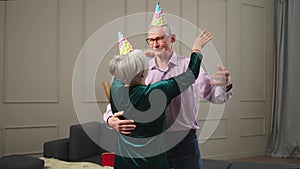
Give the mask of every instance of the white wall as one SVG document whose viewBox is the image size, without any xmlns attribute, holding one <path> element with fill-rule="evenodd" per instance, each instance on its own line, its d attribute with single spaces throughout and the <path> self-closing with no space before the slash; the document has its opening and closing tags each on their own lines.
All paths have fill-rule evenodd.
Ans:
<svg viewBox="0 0 300 169">
<path fill-rule="evenodd" d="M 15 0 L 6 2 L 0 1 L 0 94 L 0 156 L 16 153 L 34 155 L 42 154 L 42 144 L 47 140 L 68 137 L 68 126 L 78 122 L 72 99 L 72 77 L 76 60 L 83 45 L 95 31 L 112 21 L 126 15 L 143 12 L 153 12 L 155 7 L 155 1 L 136 0 L 112 0 L 108 1 L 102 0 Z M 202 127 L 205 122 L 210 123 L 220 121 L 218 128 L 208 140 L 200 145 L 203 156 L 211 158 L 226 159 L 263 155 L 267 145 L 271 114 L 272 103 L 273 73 L 273 0 L 191 0 L 187 1 L 179 0 L 161 0 L 162 9 L 166 13 L 178 16 L 188 20 L 199 28 L 208 30 L 215 36 L 212 41 L 220 56 L 222 63 L 231 70 L 234 87 L 234 97 L 226 104 L 223 116 L 218 119 L 206 119 L 211 104 L 204 101 L 199 102 L 200 107 L 199 121 Z M 102 81 L 111 81 L 107 69 L 107 64 L 111 57 L 118 50 L 114 45 L 100 64 L 95 81 L 96 89 L 87 89 L 87 92 L 95 92 L 97 97 L 95 101 L 88 100 L 86 104 L 93 104 L 97 103 L 103 112 L 107 103 L 101 84 Z M 146 29 L 148 22 L 136 23 L 127 19 L 120 29 L 126 34 L 130 34 L 132 29 L 131 25 L 136 24 Z M 145 48 L 144 34 L 127 38 L 138 48 Z M 184 55 L 189 55 L 189 48 L 177 40 L 174 50 Z M 183 24 L 176 30 L 178 39 L 187 33 L 196 34 L 195 32 L 187 32 Z M 117 34 L 107 34 L 102 40 L 113 39 L 117 42 Z"/>
</svg>

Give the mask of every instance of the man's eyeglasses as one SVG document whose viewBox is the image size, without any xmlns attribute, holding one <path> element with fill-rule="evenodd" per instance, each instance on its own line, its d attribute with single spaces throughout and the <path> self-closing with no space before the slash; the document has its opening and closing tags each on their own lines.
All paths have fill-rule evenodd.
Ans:
<svg viewBox="0 0 300 169">
<path fill-rule="evenodd" d="M 161 43 L 165 40 L 163 39 L 168 35 L 164 35 L 159 37 L 153 38 L 147 38 L 146 41 L 149 45 L 153 44 L 155 42 Z"/>
</svg>

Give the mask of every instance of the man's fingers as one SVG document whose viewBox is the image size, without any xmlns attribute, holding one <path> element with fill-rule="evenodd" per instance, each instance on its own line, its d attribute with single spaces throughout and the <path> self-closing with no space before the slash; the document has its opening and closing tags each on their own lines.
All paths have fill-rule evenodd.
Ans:
<svg viewBox="0 0 300 169">
<path fill-rule="evenodd" d="M 118 129 L 120 131 L 131 131 L 135 129 L 135 126 L 133 125 L 134 126 L 128 125 L 124 126 L 119 126 Z"/>
<path fill-rule="evenodd" d="M 208 39 L 212 37 L 210 33 L 211 32 L 209 32 L 205 30 L 204 30 L 200 33 L 199 37 L 201 38 Z"/>
<path fill-rule="evenodd" d="M 119 124 L 118 129 L 120 131 L 125 131 L 127 132 L 135 129 L 136 127 L 137 126 L 133 124 L 133 120 L 121 120 Z"/>
<path fill-rule="evenodd" d="M 220 65 L 217 66 L 217 67 L 219 71 L 225 71 L 226 69 L 226 68 Z"/>
<path fill-rule="evenodd" d="M 211 85 L 218 85 L 222 86 L 226 84 L 226 78 L 225 74 L 221 72 L 218 72 L 216 73 L 211 76 L 213 80 L 212 79 Z"/>
<path fill-rule="evenodd" d="M 212 38 L 212 36 L 208 31 L 204 30 L 197 36 L 197 37 L 194 42 L 192 49 L 196 49 L 201 50 Z"/>
<path fill-rule="evenodd" d="M 200 33 L 199 37 L 203 37 L 207 31 L 205 30 L 204 30 Z"/>
<path fill-rule="evenodd" d="M 212 80 L 211 85 L 221 86 L 225 86 L 223 85 L 226 83 L 218 81 L 213 81 Z"/>
<path fill-rule="evenodd" d="M 124 111 L 120 111 L 116 113 L 115 112 L 113 116 L 118 117 L 123 115 L 124 113 Z"/>
<path fill-rule="evenodd" d="M 218 65 L 218 70 L 220 71 L 216 73 L 222 73 L 226 75 L 227 76 L 231 75 L 230 74 L 230 73 L 229 69 L 228 71 L 226 67 Z"/>
<path fill-rule="evenodd" d="M 218 70 L 226 74 L 227 75 L 231 73 L 227 70 L 227 68 L 226 67 L 218 65 Z"/>
<path fill-rule="evenodd" d="M 130 133 L 132 132 L 123 131 L 119 131 L 119 133 L 126 135 L 132 134 Z"/>
<path fill-rule="evenodd" d="M 136 126 L 134 125 L 120 125 L 117 130 L 119 133 L 124 134 L 126 135 L 131 133 L 131 131 L 135 129 Z"/>
<path fill-rule="evenodd" d="M 212 36 L 210 35 L 206 37 L 206 40 L 209 41 L 212 39 Z"/>
<path fill-rule="evenodd" d="M 218 72 L 217 72 L 211 76 L 213 80 L 212 79 L 211 85 L 225 86 L 229 84 L 230 80 L 230 71 L 228 71 L 226 67 L 218 65 L 217 68 L 218 68 Z"/>
<path fill-rule="evenodd" d="M 214 79 L 211 83 L 211 84 L 216 85 L 225 85 L 226 83 L 226 79 Z"/>
<path fill-rule="evenodd" d="M 127 120 L 120 120 L 119 124 L 123 124 L 134 123 L 134 121 L 130 119 L 125 119 Z M 119 117 L 123 115 L 124 113 L 124 111 L 120 111 L 116 113 L 112 116 L 119 119 Z"/>
<path fill-rule="evenodd" d="M 127 120 L 120 120 L 119 125 L 134 125 L 130 123 L 134 123 L 134 121 L 129 119 L 125 119 Z"/>
<path fill-rule="evenodd" d="M 216 73 L 211 76 L 211 77 L 215 79 L 219 79 L 226 78 L 226 73 L 224 72 L 216 72 Z"/>
</svg>

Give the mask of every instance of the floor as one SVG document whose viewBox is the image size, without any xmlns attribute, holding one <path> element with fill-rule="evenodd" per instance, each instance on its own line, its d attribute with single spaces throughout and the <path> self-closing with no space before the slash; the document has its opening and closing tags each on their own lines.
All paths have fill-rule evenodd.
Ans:
<svg viewBox="0 0 300 169">
<path fill-rule="evenodd" d="M 229 160 L 232 162 L 242 161 L 245 162 L 243 161 L 250 162 L 259 162 L 276 163 L 289 164 L 293 164 L 300 165 L 300 158 L 296 159 L 297 158 L 278 158 L 274 157 L 260 156 L 262 157 L 257 157 L 241 159 Z"/>
</svg>

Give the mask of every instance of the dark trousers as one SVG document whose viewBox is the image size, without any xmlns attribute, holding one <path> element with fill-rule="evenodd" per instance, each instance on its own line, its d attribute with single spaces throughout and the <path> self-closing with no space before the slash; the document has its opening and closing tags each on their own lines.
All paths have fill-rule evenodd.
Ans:
<svg viewBox="0 0 300 169">
<path fill-rule="evenodd" d="M 167 152 L 170 169 L 203 169 L 201 157 L 197 138 L 196 131 L 194 130 L 190 130 L 188 134 L 174 147 Z"/>
</svg>

